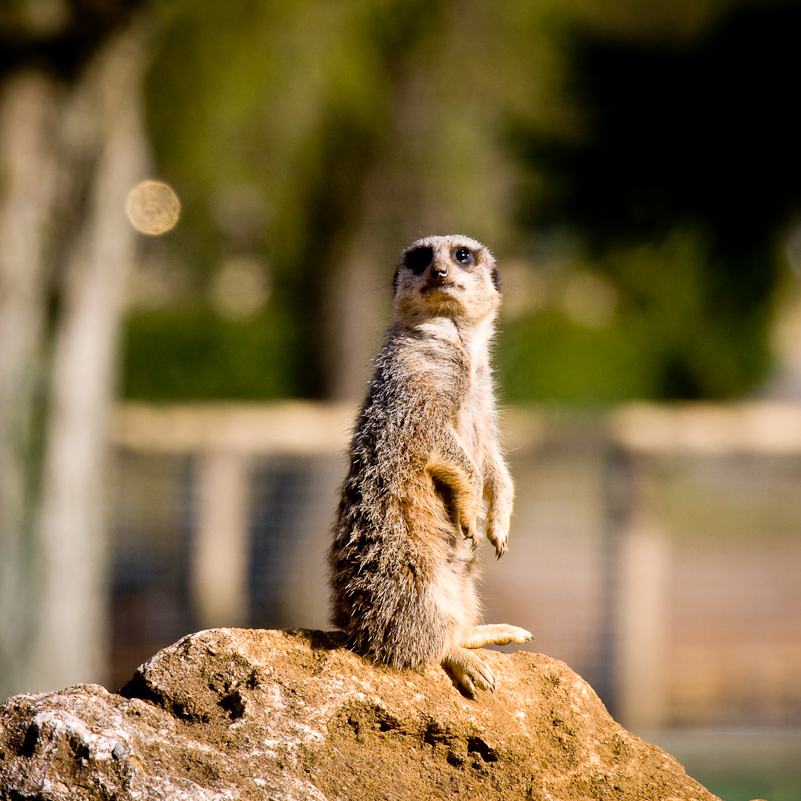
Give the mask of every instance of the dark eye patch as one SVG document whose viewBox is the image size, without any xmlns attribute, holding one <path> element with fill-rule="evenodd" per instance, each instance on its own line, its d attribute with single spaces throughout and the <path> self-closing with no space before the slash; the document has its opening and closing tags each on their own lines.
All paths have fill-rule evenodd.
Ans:
<svg viewBox="0 0 801 801">
<path fill-rule="evenodd" d="M 408 251 L 405 256 L 405 262 L 408 268 L 416 275 L 421 275 L 432 261 L 433 255 L 433 248 L 428 246 L 421 246 Z"/>
</svg>

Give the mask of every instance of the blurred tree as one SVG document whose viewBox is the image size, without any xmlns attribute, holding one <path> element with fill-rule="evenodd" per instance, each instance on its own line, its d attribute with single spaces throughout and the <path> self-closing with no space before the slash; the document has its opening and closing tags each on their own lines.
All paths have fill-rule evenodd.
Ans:
<svg viewBox="0 0 801 801">
<path fill-rule="evenodd" d="M 0 611 L 0 696 L 24 690 L 55 689 L 71 683 L 102 679 L 106 644 L 105 553 L 101 482 L 105 426 L 114 385 L 116 343 L 126 275 L 132 258 L 133 232 L 124 215 L 126 193 L 141 176 L 147 162 L 139 99 L 147 28 L 130 17 L 136 2 L 46 2 L 16 0 L 0 10 L 0 253 Z"/>
<path fill-rule="evenodd" d="M 223 6 L 176 5 L 148 86 L 153 141 L 165 177 L 180 190 L 186 208 L 182 224 L 156 257 L 169 265 L 160 272 L 184 270 L 187 278 L 177 302 L 135 312 L 128 329 L 125 394 L 133 398 L 219 397 L 221 382 L 197 364 L 201 353 L 221 367 L 227 397 L 299 396 L 353 398 L 361 394 L 370 359 L 386 324 L 392 273 L 400 250 L 418 236 L 435 231 L 464 231 L 499 246 L 512 242 L 513 168 L 502 153 L 504 101 L 520 111 L 537 102 L 518 91 L 539 62 L 537 55 L 508 57 L 507 38 L 522 40 L 520 13 L 507 17 L 481 2 L 373 0 L 342 4 L 312 0 L 302 3 L 230 3 Z M 224 319 L 214 301 L 215 289 L 232 256 L 250 258 L 269 274 L 270 293 L 265 305 L 246 319 Z M 219 334 L 213 349 L 208 337 L 212 325 Z M 537 31 L 536 19 L 524 21 L 526 30 Z M 197 326 L 180 326 L 191 316 Z"/>
</svg>

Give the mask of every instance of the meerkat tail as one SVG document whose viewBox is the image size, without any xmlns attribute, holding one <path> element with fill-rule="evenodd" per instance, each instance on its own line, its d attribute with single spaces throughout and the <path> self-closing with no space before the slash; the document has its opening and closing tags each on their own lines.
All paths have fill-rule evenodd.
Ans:
<svg viewBox="0 0 801 801">
<path fill-rule="evenodd" d="M 460 645 L 464 648 L 476 649 L 489 644 L 502 645 L 513 643 L 523 644 L 531 641 L 533 637 L 531 633 L 520 627 L 504 624 L 491 624 L 474 626 L 461 640 Z"/>
</svg>

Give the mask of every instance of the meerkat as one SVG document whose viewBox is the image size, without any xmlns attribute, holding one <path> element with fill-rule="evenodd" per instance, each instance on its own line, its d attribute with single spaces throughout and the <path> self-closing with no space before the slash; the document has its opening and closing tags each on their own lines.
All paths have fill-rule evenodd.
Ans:
<svg viewBox="0 0 801 801">
<path fill-rule="evenodd" d="M 490 345 L 501 297 L 498 270 L 489 249 L 465 236 L 432 236 L 417 241 L 404 251 L 394 274 L 393 318 L 355 425 L 350 451 L 350 469 L 343 485 L 329 561 L 332 596 L 332 623 L 344 631 L 354 651 L 401 669 L 439 662 L 468 694 L 495 688 L 493 673 L 471 650 L 487 644 L 527 643 L 531 633 L 512 625 L 479 625 L 476 552 L 481 524 L 499 559 L 506 549 L 513 502 L 513 484 L 499 444 L 490 362 Z"/>
</svg>

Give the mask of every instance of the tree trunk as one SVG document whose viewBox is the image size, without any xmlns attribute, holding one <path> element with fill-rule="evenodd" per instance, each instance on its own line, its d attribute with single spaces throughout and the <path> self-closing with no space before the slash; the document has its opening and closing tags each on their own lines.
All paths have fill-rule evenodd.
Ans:
<svg viewBox="0 0 801 801">
<path fill-rule="evenodd" d="M 115 382 L 118 332 L 124 300 L 124 285 L 134 251 L 134 233 L 124 213 L 126 194 L 143 175 L 147 160 L 141 113 L 141 89 L 146 29 L 138 22 L 106 42 L 71 86 L 50 74 L 28 70 L 7 76 L 0 99 L 0 268 L 0 604 L 0 698 L 17 692 L 55 689 L 77 682 L 102 681 L 105 671 L 107 561 L 103 519 L 103 466 L 106 423 Z"/>
</svg>

